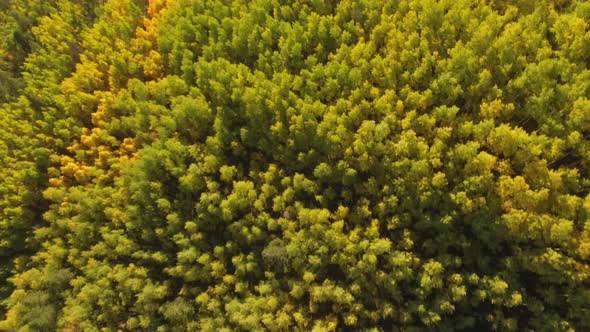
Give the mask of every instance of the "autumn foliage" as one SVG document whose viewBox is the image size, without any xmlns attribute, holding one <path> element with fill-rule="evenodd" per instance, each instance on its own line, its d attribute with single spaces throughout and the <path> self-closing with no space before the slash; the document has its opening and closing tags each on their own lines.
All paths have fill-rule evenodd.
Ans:
<svg viewBox="0 0 590 332">
<path fill-rule="evenodd" d="M 581 0 L 470 1 L 466 0 L 300 0 L 221 1 L 217 0 L 14 0 L 0 2 L 0 263 L 0 331 L 325 331 L 348 330 L 387 331 L 590 331 L 590 2 Z"/>
</svg>

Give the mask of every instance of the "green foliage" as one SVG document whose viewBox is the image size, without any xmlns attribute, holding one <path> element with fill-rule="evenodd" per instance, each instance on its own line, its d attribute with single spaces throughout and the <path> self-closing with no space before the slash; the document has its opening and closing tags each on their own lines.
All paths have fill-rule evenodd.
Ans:
<svg viewBox="0 0 590 332">
<path fill-rule="evenodd" d="M 416 331 L 429 330 L 584 331 L 590 329 L 590 141 L 590 8 L 585 1 L 337 1 L 203 1 L 199 0 L 15 1 L 0 5 L 0 176 L 0 281 L 0 295 L 6 308 L 0 331 L 84 331 L 383 330 Z"/>
</svg>

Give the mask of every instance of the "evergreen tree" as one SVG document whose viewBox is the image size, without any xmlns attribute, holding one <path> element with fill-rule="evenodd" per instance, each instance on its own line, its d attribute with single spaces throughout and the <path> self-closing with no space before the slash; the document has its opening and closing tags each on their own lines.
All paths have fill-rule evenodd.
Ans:
<svg viewBox="0 0 590 332">
<path fill-rule="evenodd" d="M 4 309 L 0 331 L 119 331 L 347 330 L 418 331 L 427 330 L 584 331 L 590 329 L 590 157 L 590 7 L 586 1 L 367 1 L 216 1 L 188 0 L 12 1 L 0 4 L 0 259 L 0 293 Z"/>
</svg>

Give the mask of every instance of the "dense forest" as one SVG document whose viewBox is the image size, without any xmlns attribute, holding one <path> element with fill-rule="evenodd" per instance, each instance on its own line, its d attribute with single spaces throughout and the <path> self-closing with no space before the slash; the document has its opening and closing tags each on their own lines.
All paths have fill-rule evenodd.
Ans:
<svg viewBox="0 0 590 332">
<path fill-rule="evenodd" d="M 0 15 L 0 331 L 456 331 L 590 331 L 590 2 L 583 0 L 297 0 L 1 0 Z"/>
</svg>

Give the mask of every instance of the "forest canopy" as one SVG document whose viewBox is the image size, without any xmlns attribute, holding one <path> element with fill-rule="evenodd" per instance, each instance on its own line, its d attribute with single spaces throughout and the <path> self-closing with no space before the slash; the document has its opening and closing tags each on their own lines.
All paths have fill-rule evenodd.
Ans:
<svg viewBox="0 0 590 332">
<path fill-rule="evenodd" d="M 590 2 L 582 0 L 296 0 L 0 0 L 0 331 L 325 331 L 348 330 L 383 331 L 590 331 Z"/>
</svg>

